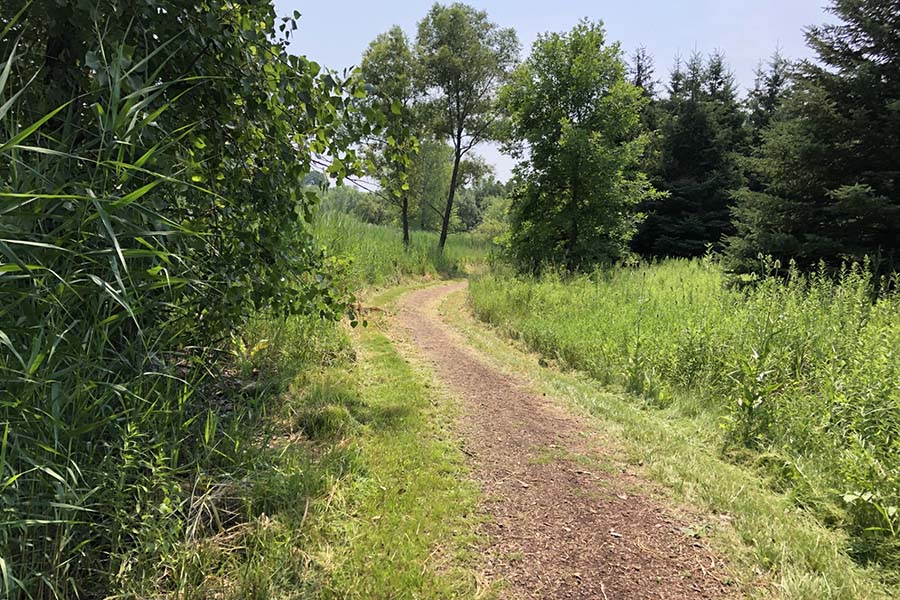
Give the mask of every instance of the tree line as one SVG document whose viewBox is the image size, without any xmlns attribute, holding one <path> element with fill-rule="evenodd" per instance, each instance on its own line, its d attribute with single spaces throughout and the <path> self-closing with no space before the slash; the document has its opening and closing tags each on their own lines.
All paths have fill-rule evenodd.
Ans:
<svg viewBox="0 0 900 600">
<path fill-rule="evenodd" d="M 418 197 L 409 180 L 425 139 L 448 145 L 449 182 L 441 209 L 441 241 L 446 239 L 464 159 L 480 141 L 499 141 L 519 163 L 506 191 L 510 199 L 507 247 L 510 258 L 524 270 L 538 271 L 548 263 L 579 271 L 617 262 L 635 254 L 647 258 L 692 257 L 721 252 L 728 270 L 739 275 L 788 270 L 790 263 L 804 269 L 868 260 L 879 274 L 896 271 L 900 257 L 900 193 L 896 158 L 900 143 L 900 8 L 894 0 L 834 0 L 828 9 L 839 22 L 807 28 L 804 35 L 816 58 L 792 62 L 776 52 L 757 72 L 754 86 L 743 99 L 723 52 L 677 59 L 664 86 L 655 76 L 653 58 L 642 48 L 627 59 L 620 45 L 607 39 L 602 23 L 584 20 L 568 32 L 539 35 L 528 56 L 520 63 L 515 32 L 492 23 L 486 14 L 463 4 L 435 5 L 421 22 L 414 43 L 397 27 L 373 41 L 362 61 L 362 73 L 374 90 L 372 97 L 394 108 L 396 123 L 391 135 L 369 146 L 383 187 L 406 216 L 411 198 Z"/>
</svg>

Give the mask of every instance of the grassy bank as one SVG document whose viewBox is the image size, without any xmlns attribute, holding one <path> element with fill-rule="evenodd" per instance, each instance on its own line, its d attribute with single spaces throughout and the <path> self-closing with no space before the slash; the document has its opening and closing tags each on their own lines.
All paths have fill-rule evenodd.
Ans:
<svg viewBox="0 0 900 600">
<path fill-rule="evenodd" d="M 875 561 L 885 566 L 888 577 L 896 577 L 900 527 L 900 388 L 897 383 L 900 372 L 900 298 L 890 294 L 873 304 L 870 300 L 870 283 L 865 275 L 850 270 L 837 282 L 821 277 L 795 277 L 786 283 L 773 279 L 745 292 L 726 288 L 718 266 L 709 262 L 674 261 L 647 267 L 617 270 L 568 279 L 551 276 L 536 280 L 499 276 L 481 278 L 471 286 L 471 302 L 476 314 L 551 359 L 583 371 L 604 384 L 616 384 L 636 393 L 636 404 L 663 409 L 695 422 L 697 435 L 709 448 L 724 449 L 733 460 L 752 463 L 770 478 L 770 484 L 829 525 L 845 529 L 849 533 L 848 551 L 861 562 Z"/>
</svg>

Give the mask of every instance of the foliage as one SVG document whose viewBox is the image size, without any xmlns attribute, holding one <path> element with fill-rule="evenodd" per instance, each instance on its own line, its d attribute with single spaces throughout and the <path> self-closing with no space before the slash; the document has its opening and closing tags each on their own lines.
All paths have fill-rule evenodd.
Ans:
<svg viewBox="0 0 900 600">
<path fill-rule="evenodd" d="M 502 195 L 506 193 L 506 187 L 495 179 L 493 167 L 484 161 L 480 156 L 473 155 L 460 163 L 460 193 L 455 208 L 455 213 L 458 218 L 458 226 L 451 230 L 462 231 L 470 231 L 478 226 L 484 215 L 486 198 L 492 195 Z"/>
<path fill-rule="evenodd" d="M 791 84 L 790 73 L 790 64 L 777 50 L 769 60 L 765 69 L 761 66 L 757 68 L 754 86 L 750 91 L 746 101 L 749 125 L 751 129 L 751 146 L 755 148 L 761 144 L 763 132 L 768 129 L 789 92 Z"/>
<path fill-rule="evenodd" d="M 498 245 L 503 246 L 507 245 L 510 227 L 509 222 L 510 199 L 504 196 L 487 196 L 483 201 L 484 209 L 481 222 L 474 230 L 473 234 L 484 239 L 492 241 Z"/>
<path fill-rule="evenodd" d="M 418 155 L 414 158 L 409 177 L 411 200 L 410 208 L 412 219 L 418 229 L 425 231 L 440 231 L 444 214 L 443 210 L 450 186 L 453 156 L 452 150 L 446 142 L 426 138 L 421 141 Z"/>
<path fill-rule="evenodd" d="M 643 94 L 649 98 L 653 98 L 656 94 L 656 86 L 660 83 L 654 78 L 655 68 L 653 58 L 645 47 L 641 46 L 635 50 L 631 58 L 628 75 L 632 84 L 641 89 Z"/>
<path fill-rule="evenodd" d="M 514 261 L 522 270 L 537 271 L 546 263 L 556 263 L 568 269 L 591 269 L 595 264 L 613 262 L 624 256 L 635 223 L 629 212 L 633 205 L 655 194 L 643 175 L 635 170 L 647 138 L 636 134 L 644 98 L 640 89 L 625 80 L 626 69 L 618 44 L 607 44 L 602 25 L 583 21 L 569 33 L 540 35 L 528 59 L 514 72 L 511 83 L 503 90 L 503 102 L 512 119 L 512 138 L 528 145 L 528 159 L 517 168 L 524 185 L 513 198 L 511 252 Z"/>
<path fill-rule="evenodd" d="M 0 78 L 0 239 L 0 481 L 0 585 L 8 596 L 57 597 L 105 597 L 130 582 L 159 577 L 162 588 L 178 587 L 178 572 L 159 569 L 158 561 L 172 560 L 179 541 L 190 537 L 198 499 L 211 492 L 213 483 L 203 473 L 241 461 L 240 422 L 258 409 L 253 385 L 232 395 L 227 407 L 218 400 L 226 393 L 232 341 L 244 322 L 258 311 L 337 317 L 348 307 L 345 289 L 333 280 L 335 263 L 320 253 L 309 227 L 317 193 L 301 185 L 318 153 L 336 158 L 329 172 L 338 179 L 359 165 L 341 123 L 363 89 L 355 76 L 337 77 L 304 58 L 287 55 L 285 34 L 295 27 L 292 18 L 278 23 L 271 3 L 167 0 L 104 2 L 3 3 L 0 44 L 5 61 Z"/>
<path fill-rule="evenodd" d="M 519 44 L 514 30 L 500 28 L 489 21 L 486 13 L 461 3 L 446 6 L 435 3 L 418 27 L 416 54 L 422 69 L 422 85 L 429 97 L 427 107 L 434 134 L 439 139 L 450 140 L 454 152 L 450 182 L 442 220 L 439 247 L 443 250 L 449 231 L 455 196 L 459 182 L 460 162 L 478 143 L 498 138 L 498 115 L 494 105 L 494 96 L 518 58 Z"/>
<path fill-rule="evenodd" d="M 733 78 L 721 54 L 714 54 L 706 61 L 698 54 L 694 54 L 684 68 L 677 61 L 671 76 L 667 99 L 658 102 L 660 129 L 656 164 L 649 174 L 656 188 L 669 192 L 667 197 L 646 202 L 639 208 L 648 215 L 634 240 L 633 249 L 644 256 L 701 256 L 711 247 L 719 250 L 724 235 L 731 233 L 731 191 L 743 184 L 739 156 L 746 148 L 746 130 Z"/>
<path fill-rule="evenodd" d="M 420 127 L 415 116 L 415 103 L 419 93 L 417 87 L 419 65 L 415 62 L 408 40 L 400 27 L 396 26 L 380 35 L 371 43 L 363 56 L 361 67 L 362 77 L 374 90 L 368 97 L 376 109 L 376 114 L 384 115 L 385 125 L 383 133 L 370 148 L 370 162 L 372 173 L 378 177 L 383 192 L 390 201 L 399 205 L 401 216 L 404 243 L 409 246 L 409 170 L 418 148 L 417 133 Z"/>
<path fill-rule="evenodd" d="M 806 277 L 793 270 L 787 282 L 773 277 L 746 291 L 726 288 L 722 269 L 708 260 L 676 261 L 638 268 L 603 271 L 567 280 L 551 275 L 539 280 L 487 276 L 471 284 L 471 301 L 477 316 L 524 340 L 532 348 L 568 366 L 580 369 L 602 382 L 620 384 L 640 395 L 649 406 L 676 407 L 686 415 L 721 422 L 727 429 L 727 449 L 738 457 L 742 449 L 772 476 L 772 484 L 791 493 L 798 503 L 834 526 L 844 527 L 851 536 L 851 552 L 862 561 L 874 560 L 895 569 L 900 563 L 898 536 L 900 496 L 900 388 L 896 387 L 900 365 L 895 349 L 900 346 L 900 296 L 889 292 L 873 304 L 870 295 L 872 284 L 864 268 L 846 268 L 836 282 L 822 271 Z"/>
<path fill-rule="evenodd" d="M 888 0 L 835 0 L 830 9 L 841 22 L 808 29 L 807 42 L 817 54 L 818 62 L 805 61 L 797 65 L 793 92 L 770 128 L 762 134 L 763 144 L 755 153 L 754 169 L 760 187 L 739 192 L 735 211 L 736 233 L 728 242 L 729 267 L 737 273 L 761 273 L 764 267 L 759 255 L 773 256 L 785 270 L 790 259 L 806 270 L 816 269 L 821 260 L 835 270 L 846 260 L 861 260 L 867 255 L 873 258 L 873 267 L 882 274 L 896 270 L 900 260 L 900 193 L 895 156 L 900 152 L 900 36 L 896 1 Z"/>
<path fill-rule="evenodd" d="M 396 219 L 396 214 L 391 203 L 387 202 L 383 194 L 370 193 L 353 186 L 344 185 L 331 187 L 324 191 L 320 205 L 320 210 L 326 212 L 338 212 L 348 214 L 363 222 L 378 225 L 392 225 Z"/>
</svg>

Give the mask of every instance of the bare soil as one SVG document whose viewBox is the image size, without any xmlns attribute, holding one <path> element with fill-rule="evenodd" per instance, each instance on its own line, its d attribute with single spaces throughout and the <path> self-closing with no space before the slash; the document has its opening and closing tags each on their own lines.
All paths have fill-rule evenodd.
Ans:
<svg viewBox="0 0 900 600">
<path fill-rule="evenodd" d="M 571 413 L 552 400 L 528 391 L 526 383 L 497 369 L 443 322 L 437 309 L 444 297 L 465 287 L 465 282 L 455 282 L 408 293 L 400 302 L 393 330 L 408 340 L 420 355 L 432 363 L 439 379 L 461 401 L 462 413 L 458 429 L 466 454 L 472 458 L 473 473 L 483 490 L 487 543 L 482 567 L 488 576 L 505 581 L 501 597 L 555 599 L 703 599 L 733 597 L 722 560 L 701 541 L 686 533 L 692 531 L 684 512 L 653 497 L 635 474 L 615 466 L 615 451 L 580 417 Z"/>
</svg>

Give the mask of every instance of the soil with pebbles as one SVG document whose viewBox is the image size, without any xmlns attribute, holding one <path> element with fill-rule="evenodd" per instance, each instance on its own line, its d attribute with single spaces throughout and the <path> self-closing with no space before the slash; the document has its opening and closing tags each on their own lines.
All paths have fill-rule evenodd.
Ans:
<svg viewBox="0 0 900 600">
<path fill-rule="evenodd" d="M 394 329 L 433 365 L 439 379 L 461 402 L 462 412 L 457 430 L 483 493 L 482 509 L 487 515 L 485 530 L 487 541 L 482 567 L 488 576 L 504 580 L 504 598 L 577 599 L 704 599 L 733 597 L 722 560 L 701 541 L 684 532 L 691 530 L 684 514 L 639 491 L 643 482 L 634 474 L 620 468 L 608 468 L 614 452 L 581 417 L 570 413 L 549 399 L 529 392 L 526 383 L 497 369 L 443 322 L 437 306 L 450 294 L 464 288 L 466 282 L 453 282 L 408 293 L 399 303 Z"/>
</svg>

